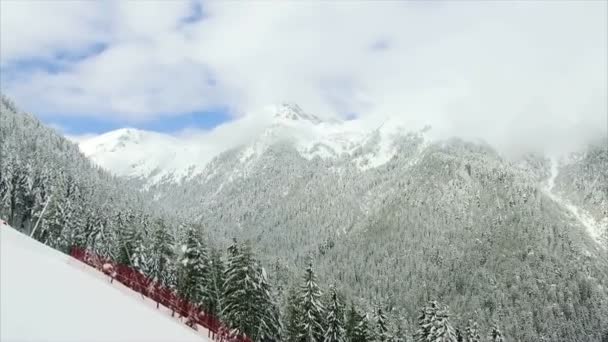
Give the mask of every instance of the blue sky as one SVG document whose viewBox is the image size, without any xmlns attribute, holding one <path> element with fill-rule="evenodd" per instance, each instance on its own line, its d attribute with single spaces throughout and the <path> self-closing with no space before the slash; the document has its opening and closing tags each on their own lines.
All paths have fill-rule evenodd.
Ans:
<svg viewBox="0 0 608 342">
<path fill-rule="evenodd" d="M 234 117 L 227 108 L 217 107 L 198 111 L 174 113 L 144 120 L 129 120 L 114 116 L 104 117 L 104 112 L 96 115 L 65 115 L 61 113 L 46 112 L 29 108 L 28 102 L 19 103 L 20 108 L 26 111 L 34 113 L 45 123 L 59 129 L 66 134 L 73 135 L 102 133 L 124 127 L 130 127 L 167 133 L 178 132 L 188 128 L 211 129 L 230 120 Z M 86 48 L 85 50 L 72 52 L 59 52 L 50 58 L 28 58 L 15 61 L 1 67 L 0 71 L 2 75 L 0 79 L 4 81 L 12 81 L 29 74 L 37 72 L 43 72 L 51 74 L 58 74 L 70 68 L 73 64 L 101 53 L 107 48 L 106 44 L 98 43 Z M 194 16 L 199 16 L 198 12 L 194 12 Z"/>
<path fill-rule="evenodd" d="M 68 135 L 98 134 L 124 127 L 133 127 L 148 130 L 170 133 L 192 128 L 199 129 L 211 129 L 234 118 L 226 107 L 217 106 L 209 108 L 201 108 L 197 110 L 168 112 L 143 118 L 131 118 L 118 115 L 109 115 L 103 112 L 93 113 L 64 113 L 39 107 L 29 101 L 19 101 L 19 107 L 24 110 L 35 114 L 44 122 Z M 112 41 L 107 39 L 101 39 L 97 41 L 92 40 L 80 45 L 59 46 L 37 54 L 32 54 L 4 60 L 0 65 L 0 84 L 12 84 L 21 82 L 25 83 L 32 74 L 60 75 L 68 72 L 82 62 L 97 57 L 111 47 Z M 196 1 L 184 2 L 189 4 L 188 9 L 175 19 L 177 26 L 182 28 L 200 21 L 205 17 L 202 3 Z M 1 91 L 9 95 L 13 95 L 11 89 L 2 87 Z"/>
<path fill-rule="evenodd" d="M 40 119 L 47 124 L 59 130 L 68 135 L 98 134 L 125 127 L 130 127 L 159 132 L 172 133 L 194 128 L 198 129 L 209 130 L 221 124 L 229 121 L 233 118 L 227 109 L 220 108 L 203 112 L 183 113 L 177 115 L 147 120 L 143 122 L 135 122 L 113 119 L 105 119 L 100 117 L 80 116 L 67 116 L 48 114 L 39 115 Z"/>
</svg>

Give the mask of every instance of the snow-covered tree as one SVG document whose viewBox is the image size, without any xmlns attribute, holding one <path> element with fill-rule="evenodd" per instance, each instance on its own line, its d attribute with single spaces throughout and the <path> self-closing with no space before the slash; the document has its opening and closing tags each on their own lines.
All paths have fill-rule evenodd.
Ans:
<svg viewBox="0 0 608 342">
<path fill-rule="evenodd" d="M 287 294 L 287 303 L 285 312 L 284 317 L 285 334 L 284 335 L 286 341 L 291 342 L 297 342 L 298 340 L 300 323 L 299 322 L 301 316 L 300 309 L 300 305 L 297 291 L 295 287 L 289 287 Z"/>
<path fill-rule="evenodd" d="M 324 334 L 325 342 L 346 342 L 344 315 L 344 307 L 336 291 L 335 287 L 330 287 L 329 302 L 327 305 L 327 312 L 326 317 L 327 327 Z"/>
<path fill-rule="evenodd" d="M 150 250 L 150 259 L 147 267 L 148 271 L 146 274 L 155 282 L 167 287 L 171 287 L 174 285 L 175 267 L 174 261 L 175 255 L 175 248 L 173 235 L 169 233 L 168 229 L 163 221 L 159 219 L 155 223 L 152 232 Z"/>
<path fill-rule="evenodd" d="M 372 340 L 372 334 L 369 327 L 369 320 L 366 314 L 362 314 L 358 311 L 352 302 L 346 317 L 346 340 L 353 342 L 366 342 Z"/>
<path fill-rule="evenodd" d="M 479 333 L 478 328 L 477 322 L 476 322 L 472 320 L 468 320 L 467 325 L 465 329 L 465 333 L 464 340 L 467 342 L 479 342 L 481 341 L 481 337 Z"/>
<path fill-rule="evenodd" d="M 493 342 L 504 342 L 504 338 L 498 326 L 497 322 L 493 322 L 490 335 L 490 341 Z"/>
<path fill-rule="evenodd" d="M 206 297 L 209 300 L 204 304 L 206 312 L 216 316 L 220 314 L 222 305 L 225 266 L 220 253 L 217 249 L 211 249 L 210 261 L 211 283 L 207 288 L 208 294 Z"/>
<path fill-rule="evenodd" d="M 457 341 L 454 329 L 449 322 L 449 314 L 447 308 L 441 308 L 436 301 L 430 301 L 426 307 L 422 309 L 418 318 L 418 322 L 419 328 L 415 335 L 416 341 L 421 342 L 431 341 L 442 342 L 455 342 Z"/>
<path fill-rule="evenodd" d="M 278 339 L 280 332 L 280 326 L 277 308 L 272 297 L 272 292 L 265 273 L 254 259 L 250 246 L 246 244 L 239 245 L 235 240 L 229 248 L 224 276 L 224 295 L 223 295 L 221 316 L 233 331 L 240 334 L 244 334 L 255 341 L 266 339 Z"/>
<path fill-rule="evenodd" d="M 177 277 L 177 290 L 183 299 L 195 304 L 201 305 L 207 292 L 205 292 L 206 288 L 210 285 L 209 268 L 209 260 L 206 246 L 200 230 L 190 225 L 186 229 L 185 239 L 182 243 L 179 252 L 180 252 L 176 271 Z"/>
<path fill-rule="evenodd" d="M 324 315 L 325 310 L 321 301 L 322 293 L 317 283 L 316 276 L 310 262 L 306 269 L 303 281 L 298 294 L 298 300 L 300 307 L 300 316 L 298 330 L 298 340 L 305 342 L 318 342 L 323 341 L 325 316 Z"/>
<path fill-rule="evenodd" d="M 383 311 L 379 306 L 375 311 L 375 331 L 374 336 L 376 341 L 380 342 L 384 342 L 391 341 L 392 337 L 391 336 L 388 328 L 388 324 L 386 316 Z"/>
<path fill-rule="evenodd" d="M 254 340 L 267 341 L 276 341 L 280 340 L 282 329 L 280 322 L 278 306 L 276 304 L 268 278 L 268 277 L 264 269 L 258 266 L 256 274 L 258 282 L 258 286 L 256 290 L 256 302 L 258 309 L 257 315 L 258 325 L 258 329 L 255 335 L 251 336 Z"/>
</svg>

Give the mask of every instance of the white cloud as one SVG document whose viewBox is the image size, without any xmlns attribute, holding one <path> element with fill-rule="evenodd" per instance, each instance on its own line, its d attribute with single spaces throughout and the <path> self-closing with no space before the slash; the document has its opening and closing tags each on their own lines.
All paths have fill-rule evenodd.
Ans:
<svg viewBox="0 0 608 342">
<path fill-rule="evenodd" d="M 104 41 L 108 38 L 103 29 L 103 25 L 106 20 L 103 15 L 103 7 L 102 3 L 73 1 L 1 1 L 0 6 L 0 62 L 2 66 L 23 59 L 34 58 L 50 58 L 56 53 L 70 51 L 74 52 L 85 48 L 92 42 Z"/>
<path fill-rule="evenodd" d="M 2 38 L 11 37 L 7 54 L 3 42 L 2 65 L 11 60 L 34 56 L 47 56 L 59 49 L 76 48 L 105 39 L 110 46 L 102 53 L 80 61 L 61 73 L 33 72 L 4 86 L 8 93 L 34 110 L 75 115 L 102 115 L 140 120 L 218 106 L 229 106 L 238 114 L 271 103 L 292 101 L 321 116 L 343 115 L 354 112 L 373 121 L 396 115 L 416 126 L 429 122 L 445 133 L 482 138 L 504 149 L 565 149 L 581 143 L 590 135 L 606 134 L 608 33 L 607 3 L 599 1 L 525 2 L 283 2 L 211 2 L 203 4 L 205 16 L 203 20 L 185 25 L 179 24 L 192 8 L 189 2 L 155 2 L 106 3 L 100 12 L 80 5 L 60 10 L 53 6 L 72 2 L 52 2 L 53 10 L 40 10 L 41 2 L 33 2 L 17 10 L 2 3 Z M 17 24 L 34 20 L 44 24 L 40 30 L 34 24 L 24 30 Z M 49 23 L 62 22 L 57 29 Z"/>
</svg>

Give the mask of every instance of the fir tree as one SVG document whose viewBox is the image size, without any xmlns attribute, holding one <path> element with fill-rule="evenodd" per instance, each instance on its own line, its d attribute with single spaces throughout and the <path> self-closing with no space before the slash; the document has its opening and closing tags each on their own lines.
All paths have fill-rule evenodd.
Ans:
<svg viewBox="0 0 608 342">
<path fill-rule="evenodd" d="M 429 341 L 446 342 L 457 342 L 455 332 L 449 321 L 449 315 L 447 309 L 441 309 L 436 301 L 431 301 L 426 307 L 422 309 L 418 319 L 419 328 L 415 336 L 416 341 L 421 342 Z"/>
<path fill-rule="evenodd" d="M 258 266 L 257 273 L 258 286 L 256 290 L 256 303 L 258 310 L 256 314 L 258 323 L 258 330 L 255 335 L 251 336 L 254 340 L 267 341 L 276 341 L 280 340 L 281 330 L 278 307 L 275 302 L 271 287 L 269 283 L 267 274 L 263 268 L 259 267 Z"/>
<path fill-rule="evenodd" d="M 320 289 L 317 284 L 316 278 L 311 262 L 306 269 L 304 277 L 304 282 L 298 294 L 300 306 L 300 312 L 301 316 L 299 322 L 298 333 L 299 331 L 298 339 L 299 341 L 308 342 L 318 342 L 323 341 L 324 330 L 323 326 L 324 318 L 324 308 L 320 300 L 322 294 Z"/>
<path fill-rule="evenodd" d="M 456 338 L 457 342 L 464 342 L 464 337 L 460 328 L 455 328 L 455 330 Z"/>
<path fill-rule="evenodd" d="M 325 332 L 325 342 L 342 342 L 346 341 L 345 333 L 344 310 L 342 303 L 333 285 L 330 289 L 330 300 L 327 306 L 327 328 Z"/>
<path fill-rule="evenodd" d="M 480 342 L 481 340 L 480 334 L 479 334 L 477 322 L 470 320 L 469 319 L 466 327 L 465 330 L 465 341 L 468 342 Z"/>
<path fill-rule="evenodd" d="M 221 254 L 217 249 L 212 249 L 211 252 L 210 265 L 211 279 L 211 283 L 208 289 L 209 293 L 207 297 L 209 301 L 205 304 L 205 308 L 209 314 L 217 316 L 221 313 L 224 277 L 224 273 L 225 269 L 224 264 L 221 258 Z"/>
<path fill-rule="evenodd" d="M 300 304 L 298 299 L 297 291 L 294 287 L 290 287 L 288 291 L 287 298 L 287 305 L 286 312 L 284 316 L 285 320 L 285 338 L 287 342 L 297 342 L 299 333 L 299 320 L 301 316 L 301 310 Z"/>
<path fill-rule="evenodd" d="M 143 262 L 138 266 L 133 264 L 135 250 L 138 249 L 141 257 L 145 250 L 144 241 L 142 232 L 135 227 L 132 223 L 132 214 L 129 212 L 125 213 L 119 212 L 115 219 L 115 230 L 117 233 L 117 248 L 118 252 L 116 256 L 116 261 L 120 264 L 138 267 L 140 270 L 144 268 Z"/>
<path fill-rule="evenodd" d="M 399 319 L 396 324 L 397 325 L 392 337 L 391 342 L 406 342 L 408 341 L 407 336 L 408 335 L 406 330 L 405 330 L 403 326 L 402 319 Z"/>
<path fill-rule="evenodd" d="M 260 304 L 264 302 L 260 284 L 258 269 L 253 257 L 250 247 L 246 244 L 241 246 L 235 241 L 228 249 L 228 256 L 226 268 L 224 275 L 224 290 L 222 310 L 221 314 L 223 319 L 235 333 L 243 334 L 255 341 L 259 334 L 263 334 L 268 330 L 260 331 L 260 325 L 271 326 L 273 322 L 263 322 L 268 316 L 267 308 L 261 308 Z"/>
<path fill-rule="evenodd" d="M 491 342 L 504 342 L 504 339 L 502 333 L 499 328 L 497 323 L 493 321 L 490 337 Z"/>
<path fill-rule="evenodd" d="M 381 308 L 377 308 L 375 312 L 376 315 L 375 320 L 375 340 L 379 342 L 386 342 L 392 340 L 388 329 L 386 316 Z"/>
<path fill-rule="evenodd" d="M 363 315 L 358 312 L 353 303 L 352 302 L 346 318 L 346 340 L 353 342 L 366 342 L 371 340 L 367 315 Z"/>
<path fill-rule="evenodd" d="M 209 283 L 207 269 L 208 262 L 206 246 L 199 230 L 189 225 L 187 228 L 185 239 L 180 249 L 180 255 L 177 267 L 177 290 L 184 300 L 200 305 L 203 300 L 203 289 Z"/>
<path fill-rule="evenodd" d="M 174 284 L 174 266 L 173 261 L 175 257 L 174 244 L 173 236 L 168 232 L 167 228 L 162 220 L 158 220 L 155 225 L 152 233 L 151 250 L 151 259 L 148 266 L 148 276 L 155 282 L 166 287 L 172 287 Z"/>
</svg>

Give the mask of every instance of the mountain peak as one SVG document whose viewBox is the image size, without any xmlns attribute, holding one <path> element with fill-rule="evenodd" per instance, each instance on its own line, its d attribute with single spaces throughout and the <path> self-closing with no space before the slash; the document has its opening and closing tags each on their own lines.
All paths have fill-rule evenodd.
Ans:
<svg viewBox="0 0 608 342">
<path fill-rule="evenodd" d="M 277 107 L 274 117 L 277 119 L 291 121 L 306 121 L 311 122 L 314 124 L 318 124 L 323 121 L 315 115 L 304 112 L 297 104 L 289 103 L 283 103 Z"/>
</svg>

